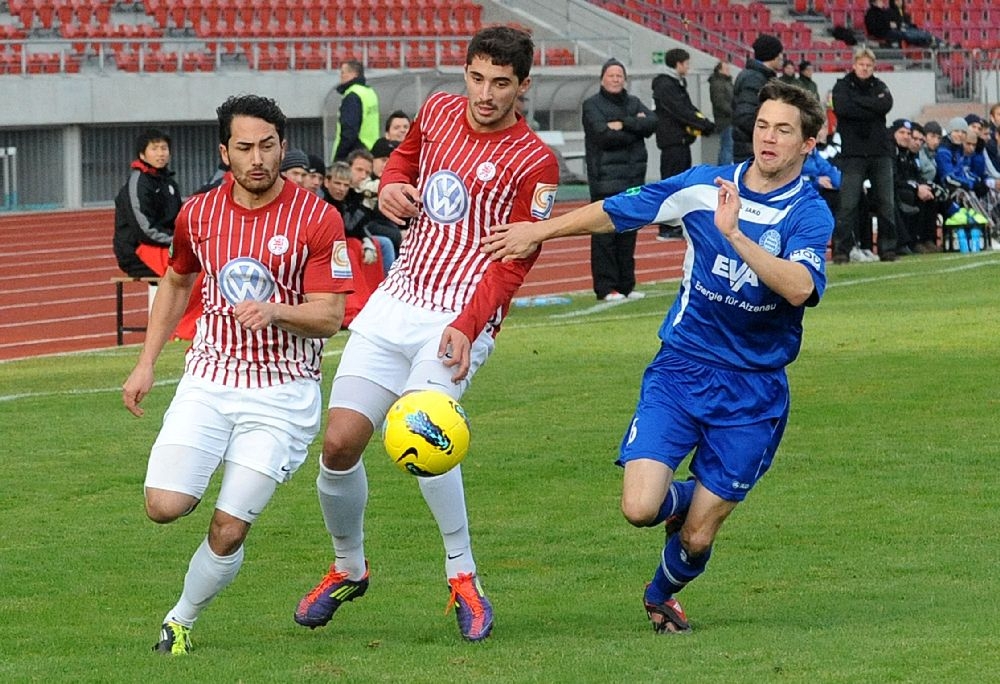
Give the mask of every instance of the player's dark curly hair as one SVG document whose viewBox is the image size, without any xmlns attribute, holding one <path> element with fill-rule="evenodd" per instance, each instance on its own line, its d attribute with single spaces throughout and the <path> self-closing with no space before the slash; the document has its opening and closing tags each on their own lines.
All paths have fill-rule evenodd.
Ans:
<svg viewBox="0 0 1000 684">
<path fill-rule="evenodd" d="M 274 125 L 278 135 L 279 141 L 283 141 L 286 122 L 286 117 L 273 99 L 251 94 L 230 96 L 222 105 L 217 108 L 220 141 L 221 145 L 227 145 L 231 136 L 231 126 L 234 116 L 248 116 L 261 119 Z"/>
<path fill-rule="evenodd" d="M 826 114 L 816 97 L 810 92 L 795 85 L 772 79 L 763 86 L 759 93 L 759 103 L 774 100 L 788 104 L 798 109 L 800 113 L 802 131 L 804 139 L 815 138 L 826 123 Z"/>
<path fill-rule="evenodd" d="M 491 60 L 493 64 L 500 66 L 511 66 L 519 81 L 523 81 L 529 76 L 534 56 L 534 45 L 530 36 L 526 31 L 508 26 L 493 26 L 482 29 L 474 35 L 469 44 L 465 63 L 469 66 L 475 57 L 482 57 Z"/>
</svg>

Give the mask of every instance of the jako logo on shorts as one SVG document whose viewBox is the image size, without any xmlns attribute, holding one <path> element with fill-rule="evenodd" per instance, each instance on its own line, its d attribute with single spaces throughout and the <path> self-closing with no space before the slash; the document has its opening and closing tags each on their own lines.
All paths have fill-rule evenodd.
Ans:
<svg viewBox="0 0 1000 684">
<path fill-rule="evenodd" d="M 242 257 L 233 260 L 224 265 L 219 274 L 219 287 L 226 300 L 234 306 L 243 301 L 268 301 L 272 296 L 275 290 L 275 282 L 270 272 L 265 265 L 255 259 L 248 257 Z"/>
</svg>

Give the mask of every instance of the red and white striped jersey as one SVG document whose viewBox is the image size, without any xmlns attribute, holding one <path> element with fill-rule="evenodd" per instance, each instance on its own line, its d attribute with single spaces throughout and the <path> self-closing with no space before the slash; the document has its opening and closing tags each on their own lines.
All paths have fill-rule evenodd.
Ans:
<svg viewBox="0 0 1000 684">
<path fill-rule="evenodd" d="M 413 184 L 419 191 L 423 207 L 408 229 L 400 254 L 380 288 L 400 300 L 425 309 L 458 313 L 454 326 L 474 340 L 489 324 L 495 334 L 511 299 L 537 257 L 505 263 L 493 262 L 481 252 L 481 242 L 493 225 L 548 218 L 553 205 L 559 177 L 558 164 L 554 155 L 521 118 L 504 130 L 487 133 L 474 132 L 467 120 L 467 97 L 437 92 L 426 100 L 406 137 L 386 163 L 381 180 L 382 185 L 400 182 Z"/>
<path fill-rule="evenodd" d="M 176 220 L 170 265 L 181 275 L 205 271 L 202 299 L 205 311 L 198 321 L 196 335 L 186 358 L 186 372 L 228 387 L 248 388 L 278 385 L 301 377 L 319 380 L 323 339 L 301 337 L 273 325 L 257 333 L 243 328 L 232 315 L 235 304 L 250 299 L 296 305 L 304 302 L 306 293 L 348 293 L 353 288 L 342 219 L 333 206 L 288 181 L 277 198 L 265 206 L 251 211 L 231 201 L 233 182 L 231 177 L 217 189 L 188 198 Z"/>
</svg>

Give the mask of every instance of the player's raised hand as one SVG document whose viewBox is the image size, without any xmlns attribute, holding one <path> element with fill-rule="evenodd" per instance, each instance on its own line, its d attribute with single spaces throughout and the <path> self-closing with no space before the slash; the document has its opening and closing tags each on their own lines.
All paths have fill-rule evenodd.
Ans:
<svg viewBox="0 0 1000 684">
<path fill-rule="evenodd" d="M 532 228 L 535 224 L 528 222 L 515 223 L 493 226 L 490 234 L 483 239 L 481 249 L 495 261 L 510 261 L 514 259 L 526 258 L 538 249 L 540 242 L 532 233 Z"/>
<path fill-rule="evenodd" d="M 416 216 L 420 207 L 419 193 L 414 186 L 406 183 L 390 183 L 381 187 L 378 198 L 378 208 L 385 216 L 398 225 L 405 225 L 407 220 Z"/>
<path fill-rule="evenodd" d="M 739 230 L 738 221 L 741 204 L 736 184 L 717 176 L 715 183 L 719 186 L 718 195 L 718 204 L 715 214 L 715 225 L 724 236 L 728 237 Z"/>
<path fill-rule="evenodd" d="M 136 366 L 123 384 L 122 388 L 123 404 L 134 415 L 141 418 L 144 414 L 144 410 L 138 405 L 150 391 L 154 380 L 153 367 L 143 364 Z"/>
</svg>

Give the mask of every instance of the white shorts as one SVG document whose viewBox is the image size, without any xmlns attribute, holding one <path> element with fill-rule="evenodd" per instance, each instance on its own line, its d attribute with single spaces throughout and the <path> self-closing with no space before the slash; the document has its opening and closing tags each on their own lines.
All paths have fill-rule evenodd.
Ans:
<svg viewBox="0 0 1000 684">
<path fill-rule="evenodd" d="M 438 357 L 438 348 L 443 331 L 456 317 L 456 313 L 430 311 L 404 303 L 377 289 L 350 326 L 351 335 L 345 346 L 334 380 L 329 407 L 355 408 L 351 396 L 338 396 L 337 378 L 351 376 L 363 378 L 384 388 L 397 397 L 409 391 L 431 389 L 445 392 L 457 400 L 464 394 L 477 370 L 489 357 L 496 344 L 489 329 L 483 331 L 472 344 L 470 352 L 470 367 L 467 376 L 457 384 L 452 381 L 453 368 L 445 366 Z"/>
<path fill-rule="evenodd" d="M 234 463 L 267 476 L 279 483 L 287 481 L 306 459 L 308 449 L 320 428 L 322 399 L 319 383 L 308 378 L 270 387 L 247 389 L 229 388 L 185 374 L 165 415 L 163 425 L 150 454 L 145 486 L 189 494 L 201 500 L 213 472 L 223 463 Z"/>
</svg>

